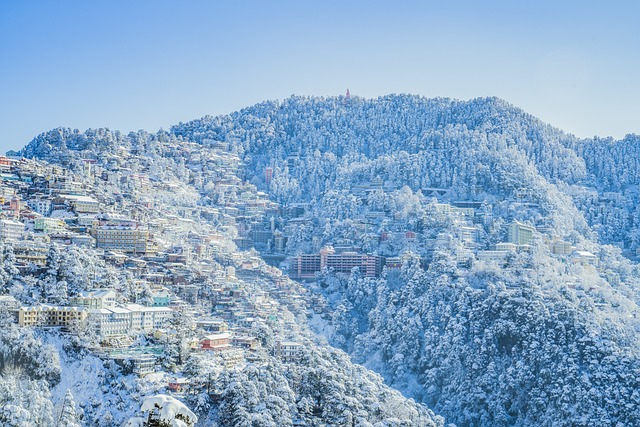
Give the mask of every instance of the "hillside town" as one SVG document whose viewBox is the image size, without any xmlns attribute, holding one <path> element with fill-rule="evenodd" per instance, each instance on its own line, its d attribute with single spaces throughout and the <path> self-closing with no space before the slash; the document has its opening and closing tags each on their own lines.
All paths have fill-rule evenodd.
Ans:
<svg viewBox="0 0 640 427">
<path fill-rule="evenodd" d="M 305 346 L 296 332 L 297 326 L 286 310 L 303 315 L 309 309 L 303 288 L 266 263 L 254 252 L 236 250 L 232 239 L 243 226 L 277 215 L 280 207 L 267 200 L 266 195 L 237 177 L 239 160 L 225 149 L 217 149 L 211 157 L 198 160 L 199 153 L 193 152 L 189 167 L 207 167 L 215 174 L 210 181 L 221 195 L 234 194 L 218 207 L 198 206 L 192 209 L 176 209 L 149 199 L 149 194 L 184 192 L 177 183 L 154 181 L 146 174 L 128 169 L 120 156 L 114 155 L 111 168 L 100 167 L 94 159 L 82 159 L 82 174 L 75 174 L 62 167 L 16 156 L 0 157 L 2 169 L 0 239 L 5 248 L 4 263 L 11 262 L 20 274 L 36 276 L 49 273 L 62 252 L 75 248 L 103 262 L 105 267 L 125 274 L 132 290 L 126 295 L 119 289 L 83 284 L 84 290 L 52 289 L 37 303 L 26 305 L 9 294 L 0 297 L 0 307 L 11 313 L 15 322 L 22 328 L 54 328 L 86 339 L 95 355 L 113 360 L 128 372 L 144 375 L 165 370 L 161 364 L 182 365 L 188 358 L 215 358 L 220 369 L 230 369 L 248 363 L 267 363 L 269 355 L 287 362 L 297 361 Z M 176 393 L 211 386 L 183 377 L 173 377 L 168 369 L 166 390 Z M 263 347 L 266 337 L 258 335 L 265 327 L 281 330 L 267 354 Z M 169 147 L 188 157 L 188 147 Z M 241 245 L 244 235 L 234 240 Z M 147 337 L 141 345 L 138 336 Z"/>
<path fill-rule="evenodd" d="M 351 224 L 360 234 L 332 242 L 315 241 L 316 253 L 291 253 L 286 243 L 299 227 L 313 220 L 304 203 L 282 206 L 268 199 L 267 195 L 239 178 L 241 161 L 221 143 L 210 151 L 199 151 L 194 147 L 166 144 L 164 149 L 178 153 L 219 198 L 214 206 L 203 205 L 179 209 L 152 199 L 148 194 L 185 193 L 180 183 L 152 180 L 136 162 L 136 151 L 114 155 L 100 162 L 84 157 L 80 175 L 60 166 L 14 156 L 0 157 L 2 171 L 0 241 L 12 247 L 16 268 L 26 275 L 50 270 L 56 252 L 73 246 L 90 251 L 111 267 L 128 273 L 133 292 L 126 296 L 111 288 L 85 289 L 74 294 L 64 291 L 49 302 L 25 306 L 9 295 L 1 297 L 3 306 L 14 313 L 14 320 L 22 327 L 58 328 L 71 333 L 95 334 L 95 353 L 117 361 L 141 376 L 155 371 L 175 328 L 175 318 L 188 315 L 196 332 L 173 353 L 177 363 L 208 351 L 216 354 L 225 368 L 263 359 L 260 338 L 255 336 L 260 324 L 282 322 L 280 304 L 286 305 L 293 313 L 326 314 L 326 303 L 320 295 L 304 295 L 309 292 L 274 267 L 289 267 L 285 271 L 292 279 L 312 281 L 323 271 L 349 275 L 356 267 L 363 276 L 374 278 L 401 268 L 404 252 L 420 254 L 425 269 L 437 248 L 457 246 L 456 263 L 467 266 L 476 261 L 504 264 L 510 254 L 530 251 L 532 239 L 544 236 L 545 228 L 514 221 L 505 226 L 504 240 L 487 248 L 480 239 L 482 227 L 492 220 L 491 209 L 481 202 L 439 203 L 435 197 L 446 195 L 447 189 L 425 189 L 421 202 L 432 209 L 431 215 L 449 218 L 449 230 L 430 237 L 384 210 L 371 209 Z M 550 252 L 573 263 L 597 265 L 596 256 L 564 241 L 545 238 Z M 305 345 L 284 333 L 276 338 L 273 354 L 286 362 L 295 360 Z M 381 190 L 398 191 L 379 179 L 350 190 L 365 203 L 370 195 Z M 156 345 L 140 346 L 134 343 L 134 334 L 147 334 Z M 182 391 L 189 384 L 183 377 L 168 384 L 169 390 Z M 275 173 L 268 167 L 264 179 L 267 186 Z M 256 282 L 263 282 L 263 286 L 256 290 Z"/>
<path fill-rule="evenodd" d="M 445 425 L 432 407 L 464 425 L 491 424 L 493 412 L 473 401 L 464 403 L 446 384 L 460 383 L 465 395 L 475 395 L 478 381 L 493 386 L 481 392 L 507 405 L 524 377 L 530 392 L 546 403 L 545 393 L 568 386 L 572 376 L 542 377 L 537 373 L 594 367 L 583 388 L 625 393 L 636 389 L 636 378 L 595 384 L 624 372 L 630 361 L 622 357 L 612 364 L 601 356 L 623 351 L 623 347 L 600 347 L 601 342 L 627 343 L 638 321 L 637 292 L 636 234 L 609 244 L 596 239 L 627 217 L 614 214 L 625 199 L 611 192 L 593 193 L 577 162 L 568 183 L 555 185 L 544 177 L 564 172 L 557 157 L 535 165 L 520 153 L 516 163 L 501 151 L 509 142 L 504 135 L 483 139 L 471 150 L 465 144 L 476 136 L 466 127 L 434 129 L 423 142 L 401 142 L 385 127 L 347 111 L 382 107 L 381 117 L 388 116 L 385 105 L 419 101 L 401 96 L 379 101 L 292 99 L 281 105 L 267 103 L 230 118 L 205 118 L 156 133 L 58 129 L 39 135 L 21 151 L 1 156 L 0 269 L 0 367 L 8 374 L 0 395 L 6 402 L 44 402 L 35 413 L 44 421 L 75 406 L 84 424 L 102 427 L 123 424 L 146 399 L 168 395 L 183 402 L 203 425 L 308 425 Z M 337 131 L 325 136 L 318 118 L 335 111 L 342 114 Z M 298 116 L 306 131 L 297 139 L 278 121 Z M 411 113 L 414 121 L 440 117 L 436 107 L 426 105 L 425 114 Z M 583 402 L 569 398 L 569 409 L 555 408 L 552 414 L 565 413 Z M 574 159 L 550 139 L 547 149 Z M 533 412 L 543 419 L 552 419 L 543 406 Z M 365 134 L 387 135 L 371 141 Z M 461 114 L 475 114 L 463 104 Z M 395 141 L 391 153 L 385 140 Z M 457 408 L 472 408 L 465 416 Z"/>
</svg>

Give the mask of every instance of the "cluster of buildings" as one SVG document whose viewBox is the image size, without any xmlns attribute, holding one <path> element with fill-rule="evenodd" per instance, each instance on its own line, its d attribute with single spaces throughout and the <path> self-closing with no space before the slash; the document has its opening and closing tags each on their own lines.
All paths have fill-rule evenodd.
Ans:
<svg viewBox="0 0 640 427">
<path fill-rule="evenodd" d="M 18 308 L 18 324 L 23 327 L 62 327 L 68 329 L 80 326 L 81 323 L 86 322 L 100 338 L 104 338 L 119 335 L 126 335 L 133 331 L 138 332 L 151 332 L 165 327 L 174 315 L 174 311 L 168 307 L 152 307 L 135 304 L 116 304 L 116 292 L 108 289 L 85 292 L 70 298 L 67 305 L 61 306 L 42 304 L 34 306 L 23 306 Z"/>
<path fill-rule="evenodd" d="M 580 250 L 576 250 L 576 247 L 570 243 L 557 238 L 551 239 L 542 235 L 536 227 L 516 221 L 512 221 L 507 227 L 507 237 L 505 242 L 495 244 L 493 250 L 489 250 L 477 251 L 476 256 L 478 260 L 498 262 L 502 263 L 506 260 L 510 253 L 521 252 L 527 252 L 531 250 L 531 244 L 533 239 L 536 234 L 540 235 L 545 241 L 550 253 L 555 256 L 566 258 L 572 263 L 576 264 L 597 266 L 598 260 L 596 256 L 588 251 Z"/>
<path fill-rule="evenodd" d="M 589 252 L 577 250 L 575 246 L 561 239 L 548 237 L 552 231 L 543 226 L 535 226 L 514 220 L 505 226 L 503 240 L 487 249 L 482 240 L 483 226 L 493 223 L 492 208 L 480 202 L 455 202 L 453 203 L 428 203 L 428 214 L 446 218 L 449 224 L 447 231 L 427 237 L 426 230 L 409 229 L 406 221 L 395 219 L 388 212 L 367 210 L 361 217 L 354 218 L 350 225 L 360 233 L 355 240 L 342 239 L 313 253 L 303 253 L 289 258 L 289 276 L 295 279 L 314 279 L 318 273 L 324 270 L 349 274 L 356 266 L 365 277 L 378 277 L 384 269 L 397 270 L 402 266 L 401 254 L 408 251 L 420 255 L 422 266 L 426 268 L 438 248 L 453 249 L 459 265 L 468 265 L 476 260 L 504 264 L 513 253 L 531 251 L 533 240 L 537 235 L 545 242 L 551 255 L 565 258 L 572 263 L 584 265 L 597 265 L 597 257 Z M 385 189 L 385 183 L 379 181 L 360 185 L 357 189 L 365 200 L 368 193 L 377 189 Z M 442 196 L 444 189 L 427 189 L 433 196 Z M 527 208 L 535 208 L 535 204 L 528 203 Z M 375 232 L 381 228 L 385 230 Z"/>
<path fill-rule="evenodd" d="M 254 187 L 237 177 L 239 159 L 222 146 L 206 151 L 194 144 L 163 143 L 164 155 L 184 158 L 193 180 L 200 181 L 201 194 L 211 198 L 211 204 L 174 204 L 162 202 L 185 192 L 179 182 L 162 182 L 152 179 L 140 165 L 146 160 L 134 150 L 104 153 L 105 160 L 82 159 L 82 173 L 74 174 L 60 167 L 23 159 L 0 157 L 5 177 L 1 184 L 0 240 L 12 245 L 18 269 L 27 275 L 46 271 L 51 245 L 78 246 L 91 251 L 113 268 L 127 271 L 130 288 L 126 297 L 115 289 L 97 289 L 69 295 L 64 304 L 21 305 L 15 300 L 0 305 L 15 314 L 16 322 L 23 327 L 56 327 L 72 332 L 81 330 L 93 332 L 103 347 L 95 351 L 103 357 L 115 360 L 135 373 L 144 374 L 156 370 L 158 359 L 176 332 L 172 326 L 175 319 L 185 316 L 194 317 L 197 326 L 187 347 L 179 351 L 179 358 L 216 356 L 227 369 L 247 360 L 264 359 L 262 345 L 254 330 L 281 322 L 281 303 L 294 310 L 310 310 L 299 286 L 253 255 L 237 252 L 229 237 L 251 224 L 267 222 L 280 209 Z M 130 346 L 132 334 L 144 333 L 163 344 L 145 349 Z M 277 354 L 283 361 L 295 360 L 300 353 L 290 349 Z M 257 241 L 265 238 L 253 229 L 249 232 Z M 284 240 L 275 244 L 284 251 Z M 284 335 L 277 340 L 287 342 Z"/>
<path fill-rule="evenodd" d="M 297 279 L 303 279 L 314 278 L 317 273 L 325 269 L 338 273 L 351 273 L 354 268 L 358 268 L 365 277 L 378 277 L 382 272 L 385 262 L 385 258 L 380 256 L 349 251 L 337 253 L 334 248 L 329 246 L 322 249 L 319 253 L 313 254 L 302 254 L 295 257 L 290 261 L 290 277 Z"/>
<path fill-rule="evenodd" d="M 39 243 L 49 243 L 53 242 L 121 251 L 128 253 L 149 253 L 152 247 L 147 224 L 128 218 L 115 220 L 100 214 L 109 208 L 113 200 L 99 200 L 94 194 L 94 188 L 87 181 L 63 168 L 26 159 L 4 157 L 0 156 L 4 169 L 0 186 L 0 241 L 19 241 L 32 242 L 35 253 Z M 88 160 L 85 165 L 98 168 Z"/>
</svg>

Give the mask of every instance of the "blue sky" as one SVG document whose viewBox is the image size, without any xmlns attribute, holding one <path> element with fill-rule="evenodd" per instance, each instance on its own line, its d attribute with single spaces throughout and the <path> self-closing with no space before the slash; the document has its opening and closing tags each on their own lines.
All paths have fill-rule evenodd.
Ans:
<svg viewBox="0 0 640 427">
<path fill-rule="evenodd" d="M 208 114 L 225 114 L 267 99 L 283 99 L 291 95 L 342 95 L 348 87 L 355 96 L 375 97 L 395 92 L 468 99 L 480 96 L 498 96 L 564 130 L 582 137 L 597 135 L 621 138 L 627 133 L 640 133 L 640 54 L 640 28 L 637 24 L 640 2 L 552 1 L 303 1 L 71 1 L 0 0 L 0 151 L 21 148 L 39 133 L 60 126 L 75 128 L 104 127 L 126 131 L 142 129 L 152 131 Z"/>
</svg>

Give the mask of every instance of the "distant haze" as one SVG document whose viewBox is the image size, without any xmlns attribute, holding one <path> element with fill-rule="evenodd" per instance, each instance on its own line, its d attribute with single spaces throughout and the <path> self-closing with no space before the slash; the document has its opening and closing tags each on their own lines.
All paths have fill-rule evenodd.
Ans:
<svg viewBox="0 0 640 427">
<path fill-rule="evenodd" d="M 135 1 L 86 2 L 72 1 L 0 2 L 0 151 L 19 149 L 39 133 L 60 126 L 82 129 L 104 127 L 125 131 L 144 129 L 151 131 L 205 115 L 226 114 L 267 99 L 284 99 L 292 94 L 326 96 L 344 94 L 348 87 L 352 94 L 369 98 L 392 93 L 410 93 L 430 97 L 440 96 L 465 99 L 483 96 L 498 96 L 553 125 L 581 137 L 602 136 L 621 138 L 627 133 L 640 133 L 640 86 L 638 82 L 640 29 L 636 21 L 640 7 L 637 2 L 527 2 L 497 1 L 477 2 L 385 1 L 322 2 L 272 1 L 207 2 Z"/>
</svg>

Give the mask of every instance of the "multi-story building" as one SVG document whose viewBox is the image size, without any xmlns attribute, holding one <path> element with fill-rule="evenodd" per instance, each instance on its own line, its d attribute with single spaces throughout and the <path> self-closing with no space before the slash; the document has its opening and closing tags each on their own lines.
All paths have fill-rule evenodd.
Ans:
<svg viewBox="0 0 640 427">
<path fill-rule="evenodd" d="M 150 355 L 145 355 L 141 356 L 130 357 L 128 360 L 131 367 L 132 373 L 139 375 L 143 375 L 154 372 L 156 364 L 157 363 L 156 358 Z"/>
<path fill-rule="evenodd" d="M 313 278 L 317 272 L 321 271 L 322 267 L 321 256 L 320 254 L 301 254 L 292 260 L 290 272 L 291 276 L 297 278 Z"/>
<path fill-rule="evenodd" d="M 63 230 L 65 226 L 63 221 L 57 218 L 40 217 L 34 220 L 34 230 L 47 234 L 51 232 L 55 232 Z"/>
<path fill-rule="evenodd" d="M 385 259 L 385 266 L 389 271 L 389 269 L 393 269 L 397 270 L 401 268 L 402 266 L 402 258 L 400 257 L 388 257 L 386 258 Z"/>
<path fill-rule="evenodd" d="M 299 342 L 289 341 L 277 341 L 275 348 L 275 355 L 280 358 L 284 362 L 289 362 L 298 360 L 300 357 L 304 348 L 303 344 Z"/>
<path fill-rule="evenodd" d="M 111 307 L 114 307 L 116 302 L 116 293 L 110 289 L 102 289 L 98 290 L 82 292 L 77 296 L 69 298 L 69 305 L 74 306 L 83 307 L 89 309 L 99 309 Z"/>
<path fill-rule="evenodd" d="M 14 244 L 13 248 L 16 261 L 25 265 L 33 264 L 43 268 L 46 264 L 47 257 L 49 250 L 49 246 L 46 244 L 40 244 L 30 241 L 21 241 Z"/>
<path fill-rule="evenodd" d="M 96 220 L 96 215 L 88 214 L 84 214 L 86 215 L 78 215 L 77 220 L 77 225 L 81 227 L 90 228 L 91 228 Z"/>
<path fill-rule="evenodd" d="M 79 195 L 61 194 L 59 197 L 66 200 L 67 202 L 72 208 L 76 213 L 96 213 L 100 212 L 99 203 L 96 199 L 92 198 L 93 197 Z"/>
<path fill-rule="evenodd" d="M 598 260 L 597 256 L 590 252 L 576 250 L 571 253 L 570 258 L 571 262 L 575 264 L 585 265 L 589 265 L 598 266 Z"/>
<path fill-rule="evenodd" d="M 71 243 L 76 246 L 82 247 L 89 248 L 95 247 L 95 239 L 88 235 L 80 234 L 76 234 L 71 236 Z"/>
<path fill-rule="evenodd" d="M 64 193 L 65 196 L 70 195 L 80 195 L 85 193 L 83 184 L 81 182 L 63 179 L 62 180 L 58 180 L 49 183 L 49 188 L 52 193 L 58 193 L 56 194 Z"/>
<path fill-rule="evenodd" d="M 255 350 L 259 348 L 260 344 L 259 340 L 255 337 L 251 336 L 233 336 L 230 343 L 234 346 L 251 350 Z"/>
<path fill-rule="evenodd" d="M 569 255 L 575 250 L 575 246 L 571 245 L 571 243 L 565 241 L 559 240 L 553 240 L 549 245 L 551 253 L 558 255 Z"/>
<path fill-rule="evenodd" d="M 509 251 L 493 250 L 482 250 L 477 252 L 476 256 L 479 261 L 502 263 L 505 262 L 510 253 Z"/>
<path fill-rule="evenodd" d="M 17 240 L 21 238 L 24 232 L 24 224 L 16 221 L 10 220 L 0 220 L 0 240 L 4 241 L 11 240 Z"/>
<path fill-rule="evenodd" d="M 354 267 L 358 267 L 362 273 L 367 277 L 376 277 L 380 275 L 384 266 L 384 257 L 348 251 L 340 253 L 334 253 L 333 248 L 324 248 L 317 254 L 302 254 L 292 259 L 290 271 L 290 275 L 295 278 L 312 278 L 325 267 L 331 269 L 335 272 L 340 273 L 350 273 Z"/>
<path fill-rule="evenodd" d="M 152 292 L 152 296 L 153 304 L 154 307 L 165 307 L 169 306 L 170 300 L 170 296 L 168 292 L 166 291 L 160 291 L 158 292 Z"/>
<path fill-rule="evenodd" d="M 231 338 L 231 334 L 227 332 L 221 332 L 223 333 L 214 334 L 205 336 L 201 343 L 201 350 L 219 351 L 223 351 L 227 350 L 231 348 L 230 340 Z"/>
<path fill-rule="evenodd" d="M 15 160 L 7 158 L 6 156 L 0 156 L 0 171 L 4 172 L 8 172 L 11 170 L 11 166 L 15 163 Z"/>
<path fill-rule="evenodd" d="M 495 250 L 497 251 L 510 252 L 508 251 L 514 252 L 518 251 L 519 246 L 513 243 L 504 242 L 500 242 L 502 243 L 496 243 L 495 246 Z"/>
<path fill-rule="evenodd" d="M 472 246 L 476 243 L 479 231 L 476 227 L 460 226 L 456 230 L 457 236 L 460 241 L 464 244 L 468 246 Z"/>
<path fill-rule="evenodd" d="M 43 305 L 28 307 L 20 307 L 18 317 L 19 325 L 25 327 L 33 326 L 46 327 L 68 327 L 76 322 L 80 322 L 86 319 L 87 315 L 87 311 L 82 308 L 76 307 L 59 306 Z"/>
<path fill-rule="evenodd" d="M 93 309 L 88 312 L 88 318 L 91 325 L 99 336 L 125 335 L 131 331 L 131 313 L 129 310 L 119 307 L 109 307 L 111 308 Z"/>
<path fill-rule="evenodd" d="M 353 252 L 344 252 L 340 254 L 329 254 L 326 259 L 326 267 L 332 269 L 336 272 L 345 273 L 351 273 L 353 268 L 358 267 L 363 274 L 367 277 L 378 277 L 382 271 L 384 264 L 384 258 L 379 256 L 365 254 Z"/>
<path fill-rule="evenodd" d="M 88 316 L 90 323 L 95 329 L 97 334 L 101 336 L 122 335 L 126 334 L 132 331 L 142 331 L 149 332 L 164 327 L 173 316 L 173 310 L 166 307 L 147 307 L 136 304 L 128 304 L 122 307 L 108 307 L 90 310 Z"/>
<path fill-rule="evenodd" d="M 52 204 L 50 199 L 46 198 L 34 198 L 27 201 L 27 205 L 35 212 L 41 215 L 46 216 L 50 214 L 52 208 Z"/>
<path fill-rule="evenodd" d="M 132 312 L 132 328 L 146 331 L 150 331 L 164 327 L 174 316 L 174 311 L 167 307 L 148 307 L 137 304 L 128 304 L 124 306 Z"/>
<path fill-rule="evenodd" d="M 97 227 L 95 238 L 96 238 L 96 247 L 108 250 L 122 251 L 128 253 L 135 253 L 144 254 L 150 251 L 150 245 L 148 239 L 149 235 L 148 230 L 139 227 L 137 223 L 131 222 L 132 223 L 110 224 L 108 223 Z"/>
<path fill-rule="evenodd" d="M 534 227 L 521 223 L 517 221 L 514 221 L 508 226 L 507 231 L 507 241 L 514 244 L 519 245 L 525 245 L 529 244 L 533 236 L 535 229 Z"/>
</svg>

